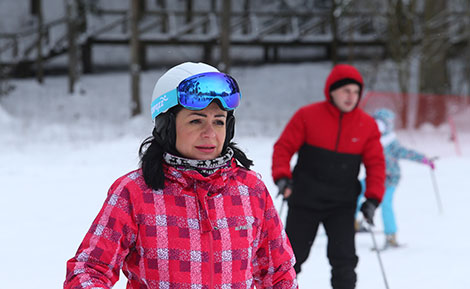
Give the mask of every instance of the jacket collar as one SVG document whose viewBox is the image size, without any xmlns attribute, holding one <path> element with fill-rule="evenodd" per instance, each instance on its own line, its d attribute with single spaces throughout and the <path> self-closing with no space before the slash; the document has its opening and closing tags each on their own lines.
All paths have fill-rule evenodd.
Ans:
<svg viewBox="0 0 470 289">
<path fill-rule="evenodd" d="M 329 101 L 325 101 L 327 108 L 328 111 L 334 116 L 338 118 L 339 118 L 341 114 L 344 117 L 351 117 L 356 114 L 358 110 L 358 106 L 355 107 L 352 111 L 348 112 L 341 112 L 334 104 Z"/>
<path fill-rule="evenodd" d="M 196 202 L 201 232 L 209 232 L 215 229 L 214 224 L 209 215 L 209 199 L 212 195 L 219 194 L 227 189 L 227 182 L 229 178 L 233 176 L 238 168 L 235 159 L 230 160 L 230 167 L 222 168 L 207 176 L 205 176 L 196 170 L 185 170 L 174 167 L 165 163 L 163 164 L 164 168 L 165 176 L 171 182 L 180 184 L 184 191 L 196 198 Z M 178 186 L 175 190 L 180 190 Z"/>
<path fill-rule="evenodd" d="M 230 166 L 225 168 L 221 168 L 216 171 L 210 175 L 205 176 L 196 170 L 179 169 L 179 168 L 169 165 L 165 163 L 163 164 L 165 175 L 165 177 L 174 182 L 180 183 L 183 187 L 192 186 L 196 181 L 199 185 L 205 183 L 210 184 L 210 186 L 221 183 L 223 184 L 230 177 L 234 174 L 237 168 L 236 160 L 233 157 L 230 161 Z"/>
</svg>

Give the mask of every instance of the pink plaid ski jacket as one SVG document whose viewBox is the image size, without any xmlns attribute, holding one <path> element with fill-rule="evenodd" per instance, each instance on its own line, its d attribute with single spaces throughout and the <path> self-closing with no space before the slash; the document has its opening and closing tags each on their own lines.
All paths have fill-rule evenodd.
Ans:
<svg viewBox="0 0 470 289">
<path fill-rule="evenodd" d="M 195 171 L 184 171 L 165 164 L 165 189 L 156 191 L 146 185 L 140 170 L 134 171 L 118 179 L 110 188 L 107 199 L 80 246 L 75 256 L 67 262 L 67 273 L 64 289 L 78 289 L 111 288 L 118 279 L 121 267 L 128 280 L 127 289 L 171 289 L 205 289 L 280 288 L 298 288 L 293 267 L 295 260 L 292 250 L 270 196 L 263 182 L 257 174 L 238 166 L 232 161 L 232 167 L 218 170 L 207 178 Z"/>
</svg>

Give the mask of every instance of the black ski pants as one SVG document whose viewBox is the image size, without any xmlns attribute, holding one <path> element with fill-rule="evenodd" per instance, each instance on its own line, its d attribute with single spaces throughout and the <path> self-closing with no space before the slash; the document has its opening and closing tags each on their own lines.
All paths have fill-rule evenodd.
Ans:
<svg viewBox="0 0 470 289">
<path fill-rule="evenodd" d="M 356 280 L 355 268 L 358 262 L 355 247 L 355 239 L 354 218 L 355 210 L 354 206 L 346 208 L 336 208 L 324 211 L 290 206 L 289 209 L 286 224 L 286 231 L 292 246 L 297 261 L 294 267 L 298 274 L 301 270 L 301 266 L 307 259 L 316 236 L 319 225 L 322 222 L 328 238 L 327 255 L 330 264 L 332 268 L 331 273 L 331 284 L 334 289 L 351 289 L 355 288 Z M 308 274 L 313 274 L 313 271 Z"/>
</svg>

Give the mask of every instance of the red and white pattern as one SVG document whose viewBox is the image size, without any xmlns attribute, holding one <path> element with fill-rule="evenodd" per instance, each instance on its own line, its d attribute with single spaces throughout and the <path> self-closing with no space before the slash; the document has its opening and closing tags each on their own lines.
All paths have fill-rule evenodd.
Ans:
<svg viewBox="0 0 470 289">
<path fill-rule="evenodd" d="M 67 261 L 67 276 L 63 287 L 76 289 L 109 288 L 117 281 L 121 267 L 128 280 L 127 289 L 160 288 L 216 289 L 269 288 L 298 288 L 293 265 L 295 261 L 291 247 L 265 185 L 257 174 L 237 166 L 234 160 L 231 167 L 221 169 L 206 178 L 195 171 L 181 171 L 165 164 L 165 189 L 156 191 L 146 185 L 139 169 L 118 179 L 110 188 L 107 199 L 79 248 L 75 257 Z"/>
</svg>

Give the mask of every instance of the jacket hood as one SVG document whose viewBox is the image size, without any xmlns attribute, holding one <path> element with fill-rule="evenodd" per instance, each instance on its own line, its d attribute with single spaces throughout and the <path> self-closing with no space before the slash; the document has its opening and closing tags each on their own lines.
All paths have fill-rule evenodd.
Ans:
<svg viewBox="0 0 470 289">
<path fill-rule="evenodd" d="M 330 92 L 331 91 L 344 85 L 352 83 L 358 84 L 360 87 L 360 95 L 362 92 L 363 84 L 363 79 L 359 71 L 353 66 L 346 64 L 339 64 L 334 66 L 326 80 L 324 91 L 325 96 L 328 101 L 331 101 Z"/>
</svg>

